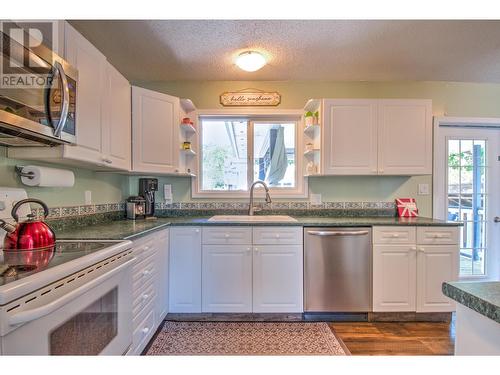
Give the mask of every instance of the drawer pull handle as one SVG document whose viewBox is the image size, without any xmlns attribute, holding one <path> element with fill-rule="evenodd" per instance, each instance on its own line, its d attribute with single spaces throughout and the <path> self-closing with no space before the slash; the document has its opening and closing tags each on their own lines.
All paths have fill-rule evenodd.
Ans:
<svg viewBox="0 0 500 375">
<path fill-rule="evenodd" d="M 147 327 L 146 327 L 141 330 L 144 335 L 145 335 L 151 330 Z"/>
</svg>

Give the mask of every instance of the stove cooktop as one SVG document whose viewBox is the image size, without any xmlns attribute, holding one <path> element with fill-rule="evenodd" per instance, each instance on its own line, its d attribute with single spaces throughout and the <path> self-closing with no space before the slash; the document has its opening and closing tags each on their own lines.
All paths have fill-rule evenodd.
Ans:
<svg viewBox="0 0 500 375">
<path fill-rule="evenodd" d="M 54 247 L 42 250 L 26 251 L 4 251 L 0 250 L 0 287 L 9 283 L 57 266 L 70 261 L 104 249 L 121 241 L 109 241 L 105 242 L 93 241 L 57 241 Z"/>
</svg>

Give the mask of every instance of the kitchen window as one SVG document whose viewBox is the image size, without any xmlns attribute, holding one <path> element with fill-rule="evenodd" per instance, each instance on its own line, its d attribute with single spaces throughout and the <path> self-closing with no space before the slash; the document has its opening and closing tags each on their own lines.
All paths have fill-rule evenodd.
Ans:
<svg viewBox="0 0 500 375">
<path fill-rule="evenodd" d="M 200 137 L 199 178 L 193 180 L 193 197 L 247 197 L 249 188 L 254 181 L 261 180 L 265 181 L 271 189 L 273 195 L 279 197 L 303 197 L 307 195 L 304 179 L 302 175 L 302 163 L 299 133 L 299 118 L 283 117 L 250 118 L 246 117 L 201 117 L 199 122 L 200 126 Z"/>
</svg>

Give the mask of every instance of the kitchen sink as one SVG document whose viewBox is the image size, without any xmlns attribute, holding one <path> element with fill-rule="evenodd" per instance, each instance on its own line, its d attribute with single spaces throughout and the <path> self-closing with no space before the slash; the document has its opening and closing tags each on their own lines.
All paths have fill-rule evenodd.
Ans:
<svg viewBox="0 0 500 375">
<path fill-rule="evenodd" d="M 297 222 L 297 220 L 289 216 L 285 215 L 257 215 L 253 216 L 247 215 L 215 215 L 208 219 L 209 222 L 224 222 L 228 223 L 255 222 Z"/>
</svg>

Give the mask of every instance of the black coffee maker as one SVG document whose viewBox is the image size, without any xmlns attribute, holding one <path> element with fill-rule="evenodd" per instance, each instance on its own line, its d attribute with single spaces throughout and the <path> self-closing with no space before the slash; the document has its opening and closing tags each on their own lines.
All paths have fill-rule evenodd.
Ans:
<svg viewBox="0 0 500 375">
<path fill-rule="evenodd" d="M 146 201 L 145 208 L 145 216 L 146 218 L 154 216 L 155 206 L 155 193 L 158 189 L 158 180 L 153 178 L 139 178 L 139 195 L 143 197 Z"/>
</svg>

